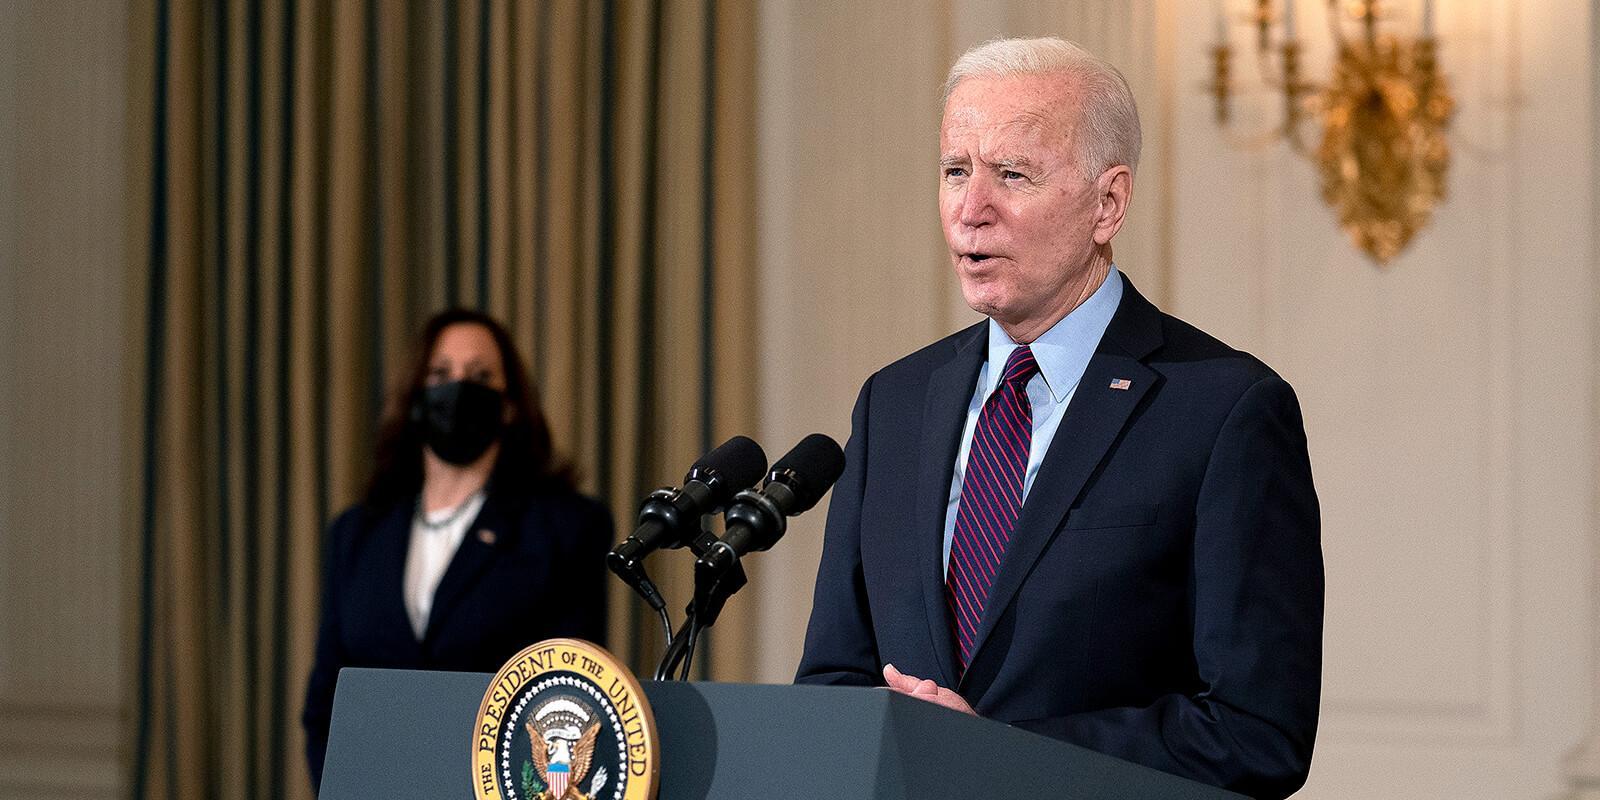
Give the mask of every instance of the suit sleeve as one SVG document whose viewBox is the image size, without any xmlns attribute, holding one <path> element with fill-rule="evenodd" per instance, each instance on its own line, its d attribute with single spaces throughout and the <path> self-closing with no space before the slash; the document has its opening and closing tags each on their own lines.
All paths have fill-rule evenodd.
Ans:
<svg viewBox="0 0 1600 800">
<path fill-rule="evenodd" d="M 833 489 L 810 621 L 796 682 L 810 684 L 875 685 L 882 684 L 860 553 L 860 515 L 865 488 L 871 379 L 862 388 L 852 415 L 852 430 L 846 448 L 846 468 Z"/>
<path fill-rule="evenodd" d="M 355 515 L 352 511 L 342 516 L 331 525 L 324 546 L 320 619 L 312 669 L 309 677 L 302 716 L 302 723 L 306 738 L 306 756 L 314 789 L 319 789 L 323 768 L 337 674 L 345 661 L 341 641 L 336 581 L 341 573 L 339 565 L 343 549 L 341 542 L 348 539 Z"/>
<path fill-rule="evenodd" d="M 1289 385 L 1275 376 L 1256 382 L 1241 397 L 1220 429 L 1199 493 L 1193 542 L 1194 598 L 1193 649 L 1201 685 L 1195 693 L 1164 695 L 1146 707 L 1105 709 L 1059 717 L 1023 721 L 1015 724 L 1105 753 L 1257 797 L 1283 798 L 1303 785 L 1309 768 L 1319 703 L 1324 581 L 1318 510 L 1299 405 Z"/>
</svg>

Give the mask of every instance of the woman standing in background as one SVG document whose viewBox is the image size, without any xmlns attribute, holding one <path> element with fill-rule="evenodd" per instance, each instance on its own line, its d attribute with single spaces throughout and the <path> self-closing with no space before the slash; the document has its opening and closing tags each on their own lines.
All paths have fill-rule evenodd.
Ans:
<svg viewBox="0 0 1600 800">
<path fill-rule="evenodd" d="M 606 620 L 605 556 L 615 534 L 610 515 L 600 504 L 575 492 L 570 470 L 556 459 L 548 430 L 521 359 L 503 326 L 484 313 L 453 309 L 435 316 L 426 325 L 405 383 L 389 399 L 377 442 L 375 470 L 363 501 L 339 515 L 329 530 L 318 641 L 302 719 L 307 737 L 307 755 L 314 784 L 320 785 L 337 670 L 348 666 L 494 672 L 517 651 L 534 642 L 559 635 L 604 643 Z"/>
</svg>

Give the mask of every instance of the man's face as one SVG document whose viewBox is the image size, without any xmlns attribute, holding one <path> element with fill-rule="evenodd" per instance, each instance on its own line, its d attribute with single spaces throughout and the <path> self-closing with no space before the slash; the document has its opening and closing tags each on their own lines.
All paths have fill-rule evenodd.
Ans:
<svg viewBox="0 0 1600 800">
<path fill-rule="evenodd" d="M 1006 330 L 1028 342 L 1081 302 L 1097 253 L 1097 220 L 1102 213 L 1097 181 L 1084 179 L 1074 143 L 1072 87 L 1058 75 L 967 78 L 957 85 L 946 103 L 941 129 L 940 213 L 943 231 L 966 303 L 975 310 L 996 319 Z"/>
</svg>

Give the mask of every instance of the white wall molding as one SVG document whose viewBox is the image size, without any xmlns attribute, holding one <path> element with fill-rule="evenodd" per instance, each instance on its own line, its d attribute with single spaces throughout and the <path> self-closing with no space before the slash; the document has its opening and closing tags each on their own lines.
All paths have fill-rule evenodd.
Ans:
<svg viewBox="0 0 1600 800">
<path fill-rule="evenodd" d="M 123 765 L 127 756 L 125 729 L 126 721 L 119 703 L 98 706 L 71 703 L 24 705 L 0 702 L 0 797 L 45 797 L 112 798 L 125 796 L 127 779 Z"/>
</svg>

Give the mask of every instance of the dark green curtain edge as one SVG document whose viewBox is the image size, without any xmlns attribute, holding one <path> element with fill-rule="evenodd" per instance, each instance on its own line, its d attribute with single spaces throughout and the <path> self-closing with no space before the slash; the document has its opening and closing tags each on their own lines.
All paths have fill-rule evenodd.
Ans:
<svg viewBox="0 0 1600 800">
<path fill-rule="evenodd" d="M 216 203 L 214 229 L 215 239 L 211 254 L 213 261 L 212 334 L 215 338 L 213 368 L 217 376 L 216 435 L 216 492 L 223 500 L 218 506 L 217 529 L 218 607 L 210 609 L 215 621 L 225 620 L 232 603 L 231 583 L 225 577 L 233 546 L 231 509 L 228 501 L 232 488 L 229 425 L 229 382 L 223 378 L 227 375 L 228 343 L 227 327 L 229 216 L 228 175 L 230 162 L 228 155 L 228 127 L 229 117 L 227 72 L 231 61 L 228 6 L 224 3 L 212 7 L 212 36 L 218 51 L 213 76 L 214 129 L 213 133 L 214 163 L 211 189 Z"/>
<path fill-rule="evenodd" d="M 486 313 L 489 309 L 490 285 L 489 260 L 490 227 L 488 178 L 489 168 L 489 118 L 488 111 L 490 82 L 489 57 L 491 29 L 490 2 L 482 0 L 478 7 L 477 73 L 476 112 L 477 117 L 476 138 L 476 210 L 477 228 L 476 255 L 477 309 Z"/>
<path fill-rule="evenodd" d="M 283 73 L 280 102 L 279 201 L 277 224 L 278 256 L 277 336 L 275 413 L 278 423 L 274 439 L 277 522 L 273 556 L 281 570 L 288 562 L 291 522 L 289 518 L 290 466 L 290 422 L 289 383 L 293 336 L 292 323 L 292 201 L 293 177 L 291 168 L 296 146 L 293 86 L 296 80 L 295 48 L 298 13 L 296 3 L 285 4 L 282 33 Z M 285 649 L 283 645 L 287 640 L 288 597 L 280 575 L 279 587 L 273 592 L 272 636 L 274 659 L 269 696 L 283 697 Z M 286 725 L 283 703 L 273 703 L 268 713 L 268 729 L 272 744 L 267 755 L 267 768 L 270 775 L 282 775 L 286 759 L 282 743 Z M 282 797 L 285 791 L 280 782 L 274 782 L 274 797 Z"/>
<path fill-rule="evenodd" d="M 158 409 L 162 401 L 162 376 L 164 372 L 164 354 L 161 345 L 166 313 L 165 296 L 167 249 L 167 174 L 166 151 L 167 129 L 167 88 L 170 52 L 168 0 L 157 0 L 153 131 L 151 145 L 151 203 L 149 226 L 149 282 L 143 435 L 142 517 L 140 539 L 138 674 L 136 695 L 135 740 L 132 789 L 135 797 L 144 797 L 148 783 L 151 730 L 154 616 L 154 568 L 158 494 L 156 472 L 160 428 Z"/>
<path fill-rule="evenodd" d="M 533 128 L 534 144 L 534 208 L 543 213 L 549 198 L 549 170 L 542 168 L 548 162 L 549 138 L 546 128 L 549 119 L 548 74 L 550 61 L 552 0 L 542 0 L 537 11 L 537 54 L 534 93 L 538 97 Z M 529 260 L 533 270 L 531 282 L 534 340 L 531 369 L 538 387 L 546 386 L 546 337 L 542 335 L 548 315 L 545 297 L 549 287 L 544 258 L 548 244 L 545 225 L 536 223 L 532 227 L 532 256 Z"/>
<path fill-rule="evenodd" d="M 598 184 L 599 204 L 596 239 L 598 246 L 596 257 L 595 318 L 599 321 L 596 332 L 596 368 L 607 374 L 613 371 L 613 326 L 609 317 L 613 298 L 614 255 L 609 243 L 614 240 L 616 228 L 614 194 L 615 176 L 613 162 L 615 151 L 613 109 L 616 96 L 614 62 L 617 49 L 614 0 L 603 0 L 601 7 L 602 46 L 599 84 L 598 159 Z M 602 379 L 596 382 L 597 431 L 596 482 L 602 494 L 608 496 L 613 491 L 611 454 L 608 445 L 612 431 L 612 394 L 610 381 Z"/>
<path fill-rule="evenodd" d="M 654 364 L 657 325 L 656 304 L 658 257 L 658 174 L 660 129 L 659 118 L 659 99 L 661 91 L 663 10 L 661 0 L 650 3 L 649 33 L 650 41 L 643 114 L 644 132 L 641 155 L 643 183 L 639 213 L 640 233 L 635 267 L 639 278 L 638 321 L 635 342 L 635 385 L 632 493 L 637 494 L 649 484 L 652 473 L 650 457 L 655 430 L 655 405 L 652 389 L 656 383 Z M 633 649 L 638 650 L 647 639 L 643 631 L 644 613 L 638 602 L 628 603 L 627 628 Z M 639 668 L 648 666 L 641 662 Z"/>
<path fill-rule="evenodd" d="M 442 70 L 443 130 L 443 149 L 442 198 L 445 210 L 443 223 L 444 307 L 453 307 L 459 303 L 459 219 L 455 212 L 458 202 L 458 130 L 455 123 L 460 118 L 461 106 L 456 79 L 459 42 L 457 15 L 451 5 L 447 4 L 444 12 Z"/>
<path fill-rule="evenodd" d="M 385 199 L 381 191 L 381 160 L 379 156 L 380 110 L 378 9 L 376 0 L 366 0 L 364 7 L 364 36 L 366 45 L 364 99 L 366 118 L 364 126 L 365 149 L 364 156 L 364 195 L 371 221 L 367 228 L 367 247 L 370 258 L 367 276 L 369 303 L 366 325 L 372 345 L 369 354 L 368 410 L 370 419 L 376 420 L 381 414 L 386 386 L 385 361 L 386 342 L 383 322 L 385 313 L 384 292 L 384 268 L 386 252 L 384 247 Z"/>
<path fill-rule="evenodd" d="M 702 88 L 701 218 L 701 282 L 700 287 L 702 311 L 699 334 L 700 356 L 700 451 L 705 452 L 711 450 L 714 425 L 714 406 L 716 393 L 714 359 L 715 355 L 714 337 L 716 308 L 715 295 L 715 176 L 714 161 L 716 138 L 716 0 L 705 0 L 703 21 L 702 56 L 703 79 Z M 713 637 L 708 630 L 702 640 L 703 657 L 696 673 L 699 680 L 709 680 L 713 658 Z"/>
<path fill-rule="evenodd" d="M 247 26 L 247 155 L 248 173 L 246 203 L 245 348 L 244 371 L 244 437 L 247 442 L 257 443 L 260 433 L 259 416 L 260 388 L 258 384 L 260 315 L 259 309 L 260 281 L 261 136 L 260 132 L 262 93 L 260 74 L 262 55 L 262 12 L 260 4 L 251 4 Z M 244 573 L 244 613 L 245 680 L 247 688 L 257 686 L 260 676 L 258 671 L 259 649 L 257 623 L 259 581 L 257 571 L 248 569 Z M 245 459 L 244 523 L 249 528 L 241 544 L 246 553 L 244 563 L 253 564 L 259 560 L 260 473 L 258 460 L 250 453 Z M 248 757 L 245 762 L 247 797 L 254 799 L 260 776 L 256 759 Z M 257 710 L 251 703 L 246 730 L 254 729 Z"/>
</svg>

